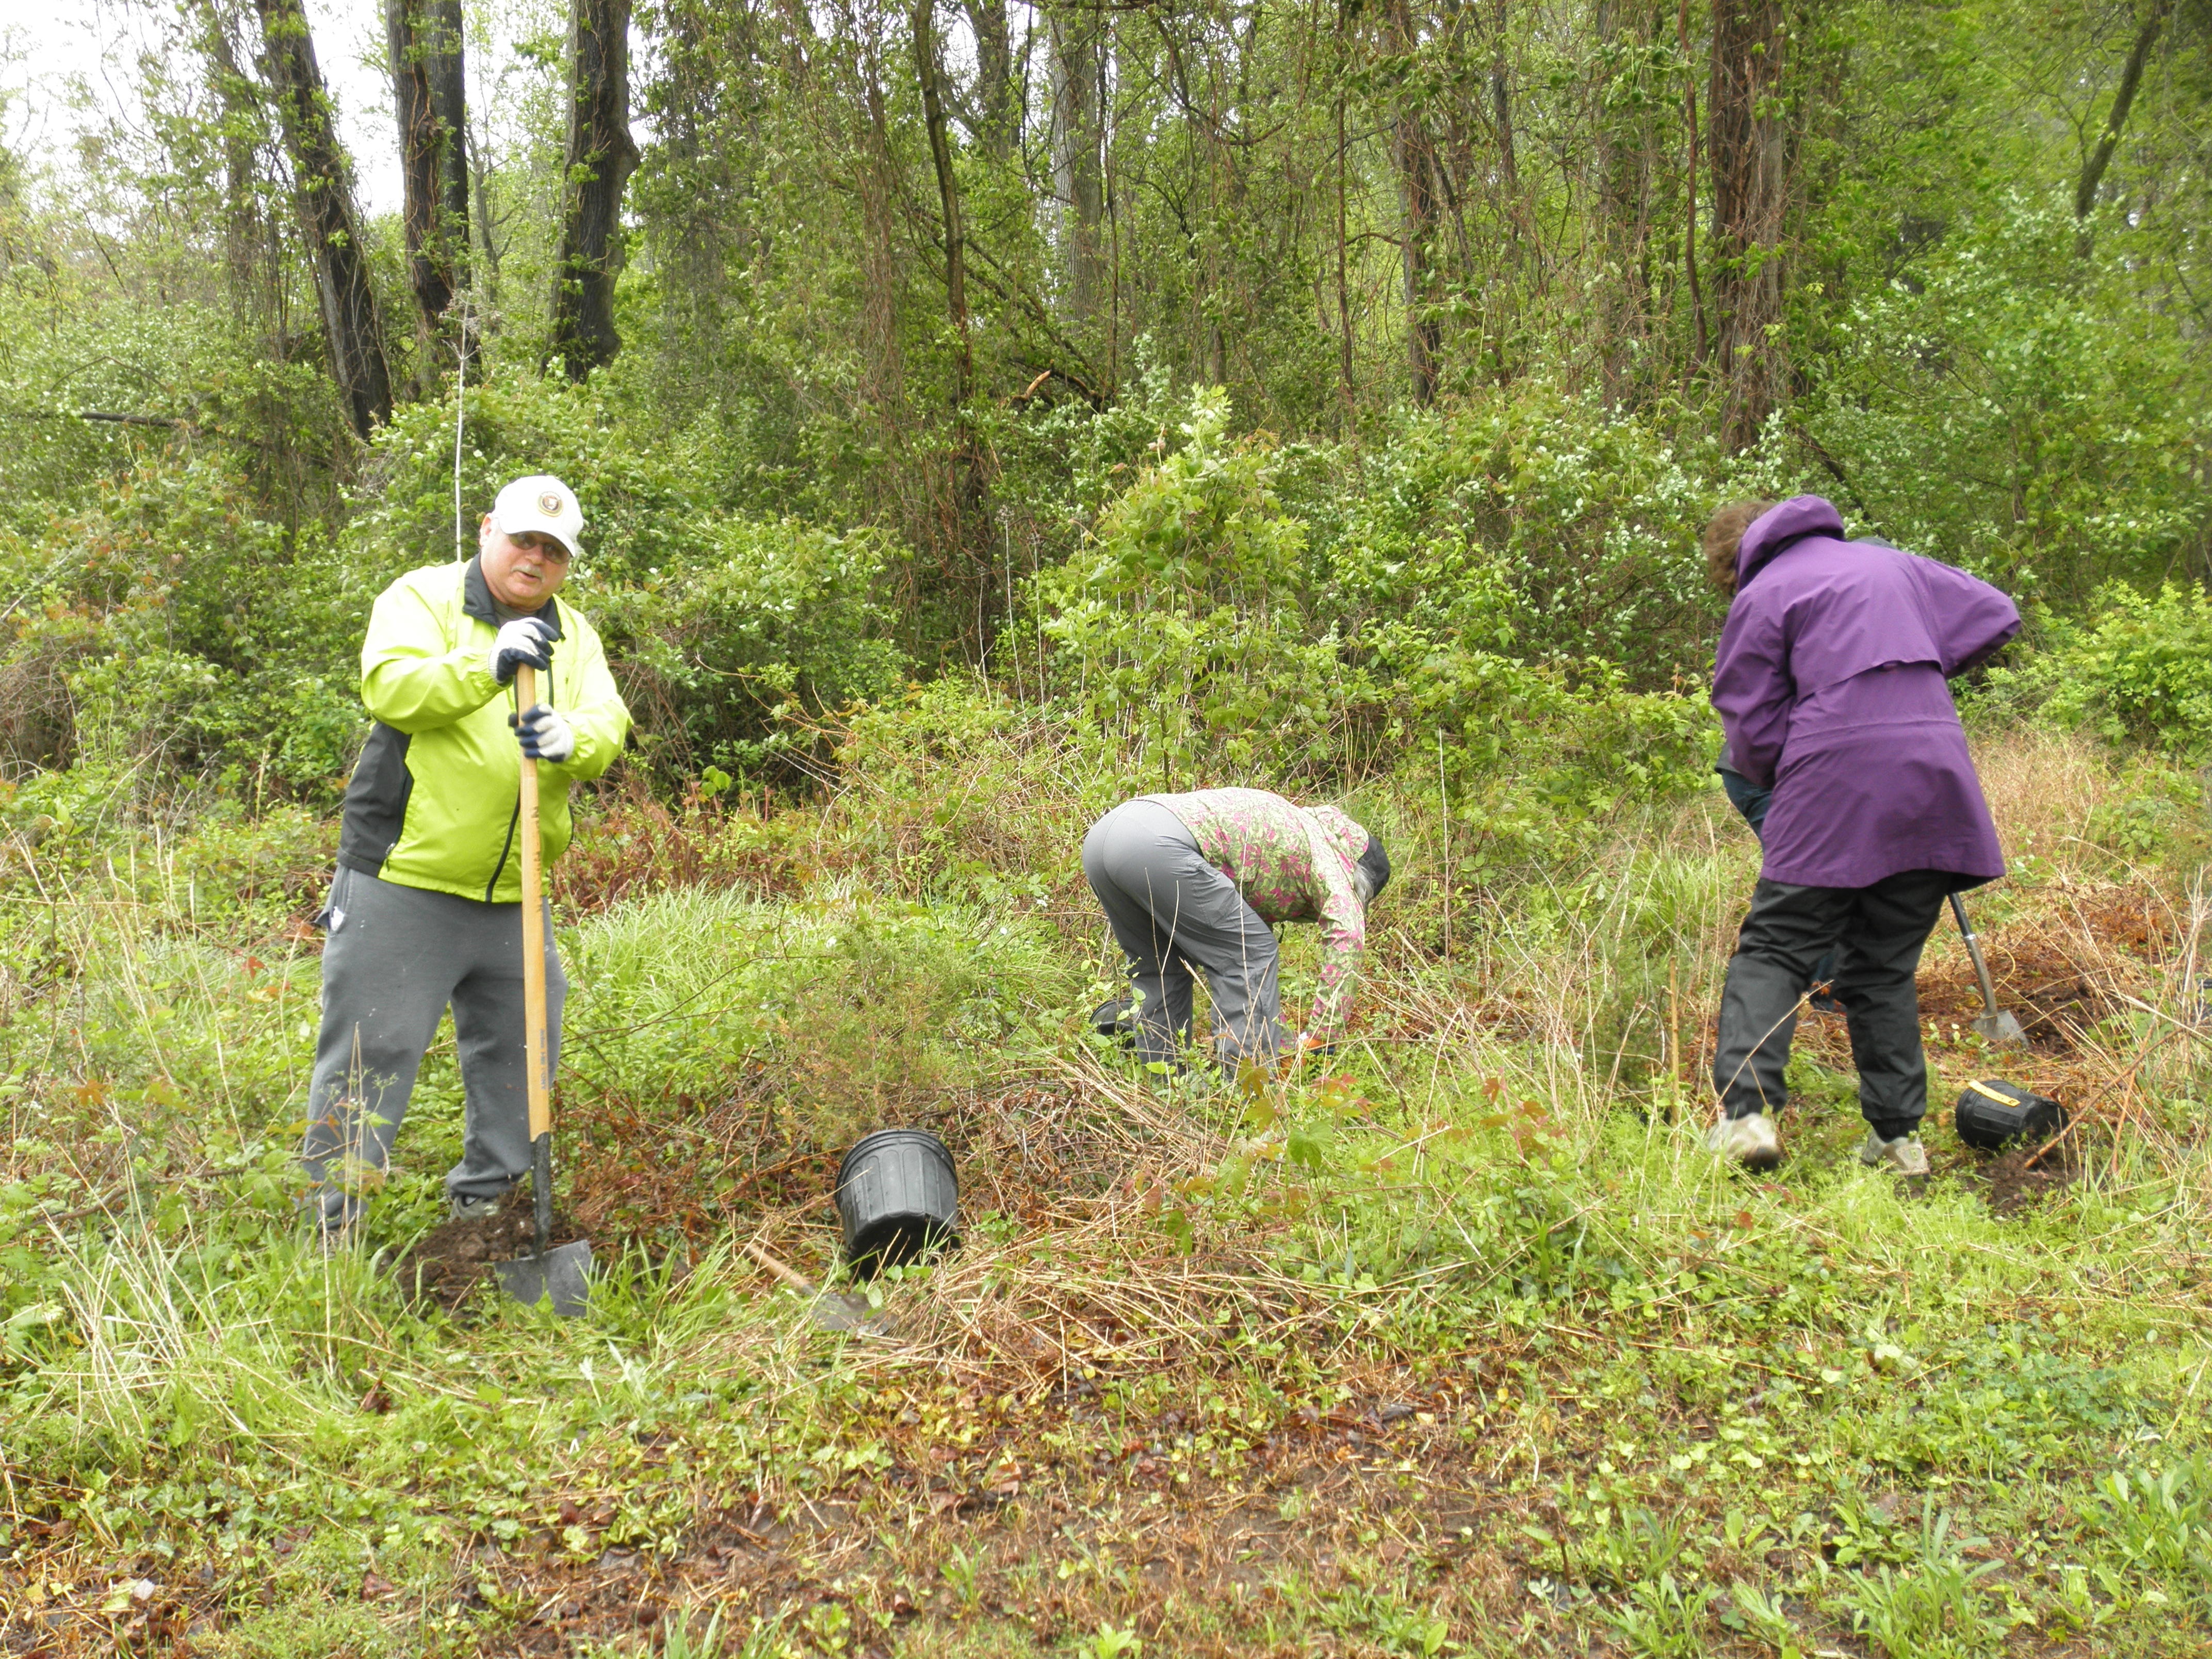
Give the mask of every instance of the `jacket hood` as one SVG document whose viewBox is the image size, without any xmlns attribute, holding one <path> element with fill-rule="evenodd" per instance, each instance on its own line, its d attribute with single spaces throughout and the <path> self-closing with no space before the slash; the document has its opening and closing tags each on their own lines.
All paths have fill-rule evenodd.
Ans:
<svg viewBox="0 0 2212 1659">
<path fill-rule="evenodd" d="M 1755 520 L 1741 537 L 1737 563 L 1738 589 L 1747 584 L 1754 574 L 1789 544 L 1808 535 L 1842 536 L 1844 524 L 1835 507 L 1824 497 L 1808 495 L 1783 502 Z"/>
</svg>

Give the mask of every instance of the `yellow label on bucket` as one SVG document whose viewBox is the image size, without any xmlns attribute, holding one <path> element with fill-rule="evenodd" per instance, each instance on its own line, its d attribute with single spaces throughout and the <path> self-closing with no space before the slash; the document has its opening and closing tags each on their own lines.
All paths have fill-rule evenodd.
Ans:
<svg viewBox="0 0 2212 1659">
<path fill-rule="evenodd" d="M 2008 1108 L 2019 1109 L 2023 1103 L 2012 1097 L 2005 1094 L 1982 1081 L 1972 1081 L 1966 1086 L 1985 1097 Z"/>
</svg>

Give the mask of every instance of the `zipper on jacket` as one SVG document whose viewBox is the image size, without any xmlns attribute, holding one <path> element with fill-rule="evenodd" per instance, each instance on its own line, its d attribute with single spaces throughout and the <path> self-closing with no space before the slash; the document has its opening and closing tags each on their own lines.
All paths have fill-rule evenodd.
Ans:
<svg viewBox="0 0 2212 1659">
<path fill-rule="evenodd" d="M 520 803 L 519 798 L 511 816 L 499 859 L 485 891 L 484 902 L 492 903 L 499 879 L 503 872 L 508 854 L 513 848 L 516 827 L 519 822 Z"/>
</svg>

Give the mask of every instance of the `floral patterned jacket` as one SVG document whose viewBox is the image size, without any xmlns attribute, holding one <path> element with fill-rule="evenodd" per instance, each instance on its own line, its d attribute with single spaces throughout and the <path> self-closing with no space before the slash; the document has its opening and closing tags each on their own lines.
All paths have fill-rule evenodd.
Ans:
<svg viewBox="0 0 2212 1659">
<path fill-rule="evenodd" d="M 1357 959 L 1365 943 L 1364 915 L 1352 872 L 1369 839 L 1366 830 L 1334 806 L 1302 807 L 1277 794 L 1255 789 L 1224 788 L 1142 797 L 1167 808 L 1191 831 L 1204 858 L 1230 878 L 1254 911 L 1267 923 L 1314 920 L 1322 926 L 1319 987 L 1305 1031 L 1311 1039 L 1324 1043 L 1335 1041 L 1350 1011 Z"/>
</svg>

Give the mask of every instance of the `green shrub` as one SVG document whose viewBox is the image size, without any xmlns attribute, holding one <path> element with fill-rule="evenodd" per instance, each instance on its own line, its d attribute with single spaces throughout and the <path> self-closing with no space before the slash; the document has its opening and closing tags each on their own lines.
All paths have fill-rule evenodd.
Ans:
<svg viewBox="0 0 2212 1659">
<path fill-rule="evenodd" d="M 2116 227 L 2086 258 L 2069 204 L 2018 198 L 1955 227 L 1929 257 L 1854 307 L 1816 377 L 1822 389 L 1793 416 L 1846 475 L 1842 503 L 1901 544 L 1977 571 L 2014 592 L 2078 607 L 2102 581 L 2156 580 L 2194 548 L 2201 559 L 2207 516 L 2200 469 L 2209 437 L 2200 347 L 2138 295 L 2140 248 Z"/>
<path fill-rule="evenodd" d="M 1084 749 L 1129 788 L 1182 788 L 1237 783 L 1340 791 L 1403 768 L 1426 790 L 1448 787 L 1455 817 L 1480 836 L 1472 873 L 1520 863 L 1626 802 L 1704 786 L 1713 720 L 1700 694 L 1632 691 L 1626 671 L 1605 659 L 1532 659 L 1508 653 L 1528 611 L 1511 567 L 1450 514 L 1407 504 L 1341 517 L 1326 555 L 1315 556 L 1308 525 L 1290 510 L 1279 487 L 1298 458 L 1262 441 L 1231 441 L 1218 394 L 1199 393 L 1182 429 L 1186 443 L 1139 477 L 1103 515 L 1087 549 L 1037 583 L 1058 697 Z"/>
<path fill-rule="evenodd" d="M 2080 622 L 2046 617 L 2045 647 L 2021 668 L 1991 670 L 1992 688 L 2000 697 L 2040 709 L 2041 717 L 2069 728 L 2092 731 L 2111 741 L 2149 744 L 2179 755 L 2194 755 L 2212 740 L 2212 599 L 2201 590 L 2164 584 L 2153 597 L 2117 583 L 2100 590 L 2094 616 Z"/>
<path fill-rule="evenodd" d="M 590 583 L 575 596 L 601 629 L 626 696 L 643 728 L 641 738 L 664 773 L 689 774 L 709 764 L 743 773 L 757 772 L 802 744 L 811 721 L 864 700 L 882 700 L 903 685 L 908 659 L 890 636 L 896 622 L 881 595 L 883 576 L 895 552 L 884 537 L 864 530 L 841 536 L 789 521 L 766 524 L 732 517 L 706 526 L 691 556 L 665 572 L 636 584 Z"/>
</svg>

